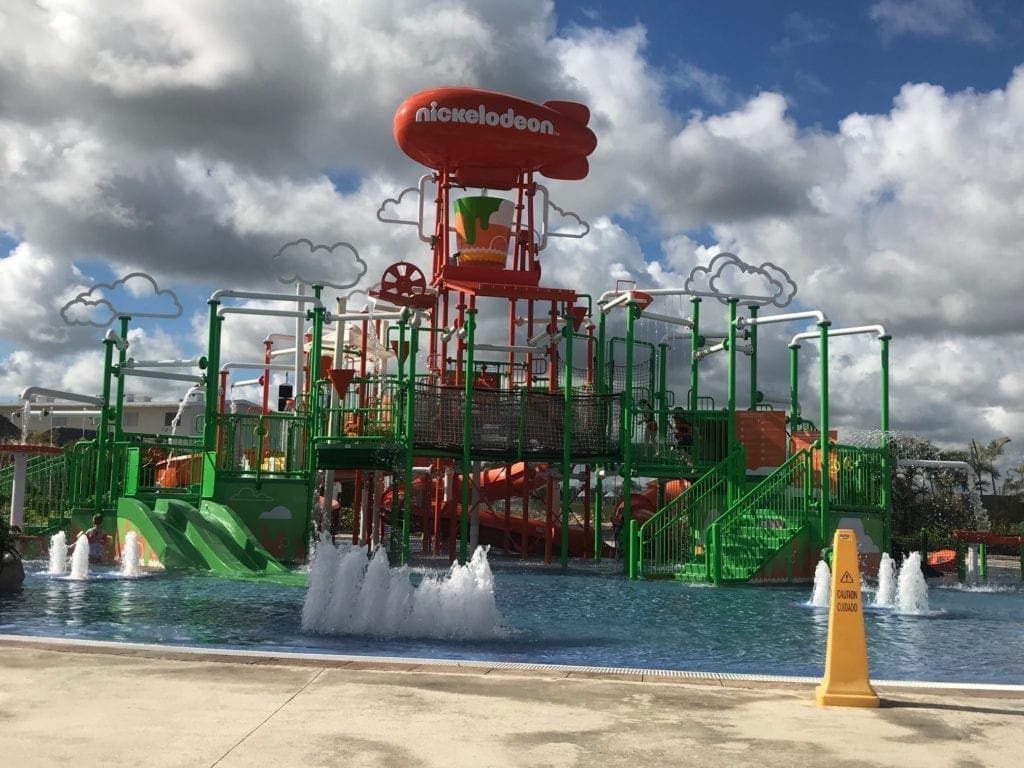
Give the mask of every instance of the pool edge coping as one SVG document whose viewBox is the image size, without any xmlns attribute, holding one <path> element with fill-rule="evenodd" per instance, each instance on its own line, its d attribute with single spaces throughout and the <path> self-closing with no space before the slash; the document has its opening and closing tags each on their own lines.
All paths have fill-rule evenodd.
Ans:
<svg viewBox="0 0 1024 768">
<path fill-rule="evenodd" d="M 461 673 L 497 673 L 559 675 L 567 679 L 579 679 L 630 682 L 650 682 L 756 688 L 812 687 L 822 682 L 816 677 L 698 671 L 448 659 L 216 648 L 65 638 L 0 634 L 0 647 L 21 647 L 58 652 L 93 653 L 156 659 L 276 665 L 281 666 L 314 664 L 331 668 L 367 671 Z M 1014 684 L 897 680 L 871 680 L 872 686 L 889 691 L 912 690 L 982 695 L 1007 695 L 1024 698 L 1024 685 Z"/>
</svg>

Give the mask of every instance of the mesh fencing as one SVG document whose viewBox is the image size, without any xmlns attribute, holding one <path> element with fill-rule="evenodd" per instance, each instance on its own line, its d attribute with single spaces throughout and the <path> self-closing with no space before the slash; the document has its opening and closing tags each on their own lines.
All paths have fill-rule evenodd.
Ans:
<svg viewBox="0 0 1024 768">
<path fill-rule="evenodd" d="M 475 455 L 501 457 L 549 457 L 562 455 L 566 421 L 565 394 L 522 390 L 473 390 L 469 443 Z M 420 385 L 416 389 L 414 416 L 413 439 L 414 447 L 461 451 L 465 443 L 465 391 L 460 387 Z M 619 451 L 618 430 L 621 398 L 617 395 L 573 394 L 570 400 L 570 445 L 573 456 L 615 456 Z"/>
</svg>

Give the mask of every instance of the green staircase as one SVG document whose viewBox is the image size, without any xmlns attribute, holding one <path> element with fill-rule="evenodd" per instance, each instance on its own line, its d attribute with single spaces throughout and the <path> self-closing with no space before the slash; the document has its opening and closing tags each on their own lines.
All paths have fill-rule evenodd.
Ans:
<svg viewBox="0 0 1024 768">
<path fill-rule="evenodd" d="M 790 457 L 784 464 L 726 509 L 730 476 L 736 484 L 744 482 L 742 449 L 738 449 L 691 485 L 686 491 L 637 528 L 632 550 L 631 575 L 638 578 L 669 578 L 696 583 L 747 582 L 780 550 L 813 521 L 816 493 L 811 449 L 803 450 Z"/>
<path fill-rule="evenodd" d="M 735 451 L 696 480 L 681 494 L 647 520 L 638 526 L 633 549 L 633 576 L 640 578 L 671 578 L 681 573 L 692 574 L 691 581 L 707 581 L 709 574 L 705 533 L 727 504 L 728 481 L 730 473 L 741 478 L 744 456 L 742 448 L 738 446 Z"/>
<path fill-rule="evenodd" d="M 707 533 L 709 560 L 707 578 L 713 583 L 746 582 L 758 572 L 770 558 L 811 522 L 814 508 L 812 452 L 809 448 L 794 454 L 781 466 L 730 507 L 727 511 L 710 525 Z"/>
</svg>

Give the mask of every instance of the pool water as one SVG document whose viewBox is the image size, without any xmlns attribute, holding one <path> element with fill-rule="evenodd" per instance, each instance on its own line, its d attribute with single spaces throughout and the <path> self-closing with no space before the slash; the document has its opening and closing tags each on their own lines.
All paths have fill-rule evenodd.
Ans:
<svg viewBox="0 0 1024 768">
<path fill-rule="evenodd" d="M 47 575 L 47 563 L 29 561 L 23 591 L 0 598 L 0 634 L 104 640 L 241 649 L 656 669 L 816 677 L 822 675 L 827 625 L 827 609 L 808 607 L 812 587 L 785 588 L 692 586 L 674 582 L 629 582 L 616 573 L 577 569 L 567 574 L 498 564 L 493 569 L 494 601 L 502 617 L 499 630 L 486 640 L 339 636 L 305 633 L 300 628 L 306 588 L 191 574 L 145 574 L 138 578 L 123 578 L 113 569 L 96 569 L 85 582 Z M 871 678 L 1024 684 L 1024 592 L 1019 585 L 1001 588 L 932 587 L 929 592 L 930 610 L 927 616 L 898 615 L 888 610 L 864 609 Z M 413 575 L 414 583 L 426 577 L 422 571 Z"/>
</svg>

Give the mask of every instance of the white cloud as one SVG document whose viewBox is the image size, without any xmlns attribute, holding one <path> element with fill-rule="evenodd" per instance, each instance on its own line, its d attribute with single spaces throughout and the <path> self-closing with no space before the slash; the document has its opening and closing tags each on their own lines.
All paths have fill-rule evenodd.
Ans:
<svg viewBox="0 0 1024 768">
<path fill-rule="evenodd" d="M 883 34 L 888 37 L 898 37 L 904 35 L 928 37 L 952 37 L 973 43 L 990 44 L 998 37 L 993 27 L 984 17 L 972 0 L 881 0 L 870 7 L 869 17 L 878 24 Z"/>
<path fill-rule="evenodd" d="M 598 144 L 584 182 L 551 182 L 552 199 L 592 224 L 584 240 L 553 240 L 541 257 L 544 286 L 571 286 L 596 298 L 621 279 L 669 285 L 726 250 L 752 265 L 770 261 L 786 269 L 799 287 L 796 304 L 825 310 L 837 324 L 884 323 L 893 334 L 893 425 L 955 440 L 1021 429 L 1017 380 L 1022 346 L 1024 263 L 1019 257 L 1024 204 L 1024 70 L 1009 74 L 1005 89 L 949 92 L 928 83 L 907 83 L 880 114 L 851 114 L 832 132 L 798 126 L 783 95 L 765 90 L 739 103 L 724 75 L 697 61 L 667 72 L 650 64 L 644 27 L 556 29 L 556 6 L 547 0 L 461 2 L 410 0 L 324 4 L 134 0 L 94 6 L 62 0 L 40 3 L 17 0 L 5 4 L 0 21 L 0 228 L 21 243 L 0 264 L 0 341 L 7 347 L 0 391 L 11 393 L 30 383 L 94 390 L 101 350 L 95 331 L 59 323 L 58 307 L 92 285 L 75 265 L 104 263 L 115 277 L 139 269 L 195 293 L 222 287 L 276 290 L 271 257 L 287 241 L 352 242 L 367 265 L 363 288 L 373 286 L 389 263 L 408 259 L 428 271 L 429 253 L 411 227 L 381 225 L 374 215 L 382 202 L 415 183 L 423 170 L 394 147 L 390 124 L 397 104 L 418 89 L 453 83 L 510 91 L 535 100 L 572 99 L 589 103 Z M 891 34 L 948 35 L 985 42 L 987 26 L 971 2 L 886 2 L 874 4 L 874 19 Z M 874 351 L 835 344 L 836 419 L 850 424 L 875 420 Z M 262 358 L 262 340 L 271 330 L 292 333 L 293 325 L 232 317 L 225 327 L 226 344 L 239 359 Z M 191 356 L 206 345 L 206 314 L 199 307 L 192 336 L 162 338 L 148 326 L 132 343 L 171 356 Z M 770 348 L 760 366 L 766 389 L 784 389 L 787 330 L 764 336 Z M 667 94 L 682 87 L 699 88 L 717 113 L 683 113 L 670 108 Z M 821 41 L 831 30 L 812 20 L 790 18 L 791 44 Z M 721 363 L 713 359 L 703 375 L 710 390 L 718 385 Z M 484 322 L 497 337 L 505 319 L 498 313 Z M 354 180 L 341 192 L 331 180 L 340 175 Z M 663 253 L 641 252 L 660 241 Z"/>
</svg>

